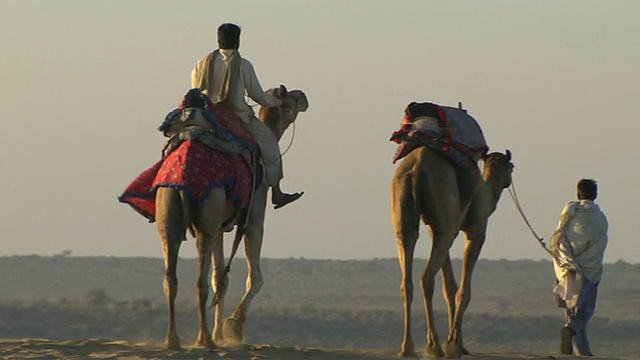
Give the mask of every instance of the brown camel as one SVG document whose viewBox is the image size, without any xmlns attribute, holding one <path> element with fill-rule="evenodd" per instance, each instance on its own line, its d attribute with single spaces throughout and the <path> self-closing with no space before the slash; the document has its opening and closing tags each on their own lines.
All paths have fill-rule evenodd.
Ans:
<svg viewBox="0 0 640 360">
<path fill-rule="evenodd" d="M 463 347 L 461 327 L 463 314 L 469 304 L 471 296 L 471 276 L 484 242 L 489 217 L 495 210 L 502 191 L 510 185 L 513 167 L 509 150 L 504 154 L 495 152 L 485 156 L 482 174 L 476 166 L 465 168 L 455 165 L 436 150 L 426 146 L 414 150 L 404 158 L 396 170 L 391 187 L 391 210 L 402 276 L 401 291 L 404 307 L 404 336 L 398 356 L 407 357 L 417 357 L 411 334 L 411 306 L 413 295 L 412 270 L 414 251 L 419 231 L 420 217 L 429 228 L 432 238 L 431 253 L 421 280 L 427 324 L 427 337 L 426 352 L 430 356 L 453 358 L 461 358 L 466 351 Z M 448 308 L 449 333 L 443 352 L 434 323 L 432 298 L 434 290 L 435 276 L 442 269 L 444 295 Z M 460 287 L 456 284 L 448 250 L 461 229 L 466 235 Z"/>
<path fill-rule="evenodd" d="M 224 306 L 224 297 L 229 283 L 223 253 L 223 230 L 221 226 L 225 220 L 229 219 L 233 210 L 233 202 L 226 197 L 224 188 L 214 189 L 200 205 L 197 211 L 191 211 L 186 222 L 183 218 L 188 199 L 182 192 L 168 187 L 159 187 L 156 197 L 156 217 L 157 229 L 161 240 L 165 266 L 164 291 L 168 301 L 168 330 L 165 341 L 165 346 L 170 349 L 181 349 L 180 340 L 176 329 L 175 312 L 175 300 L 178 288 L 176 273 L 179 249 L 184 237 L 186 223 L 190 223 L 195 234 L 198 258 L 196 294 L 199 317 L 199 328 L 196 345 L 213 348 L 227 340 L 234 342 L 243 342 L 243 329 L 250 303 L 263 285 L 263 280 L 260 268 L 260 259 L 264 228 L 268 189 L 264 182 L 254 194 L 244 235 L 245 254 L 248 270 L 245 294 L 231 316 L 223 324 Z M 260 108 L 259 117 L 274 133 L 279 141 L 287 127 L 295 121 L 299 113 L 307 110 L 308 102 L 304 93 L 299 90 L 287 91 L 285 86 L 267 91 L 287 103 L 290 108 Z M 206 318 L 206 304 L 210 290 L 208 277 L 213 263 L 211 278 L 215 300 L 213 333 L 209 329 Z"/>
</svg>

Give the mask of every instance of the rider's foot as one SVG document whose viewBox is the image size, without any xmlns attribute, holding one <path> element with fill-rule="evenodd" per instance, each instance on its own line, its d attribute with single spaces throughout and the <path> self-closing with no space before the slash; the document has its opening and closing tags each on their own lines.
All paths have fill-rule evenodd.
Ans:
<svg viewBox="0 0 640 360">
<path fill-rule="evenodd" d="M 303 192 L 298 192 L 300 193 L 288 194 L 284 193 L 274 194 L 272 198 L 272 202 L 274 205 L 274 209 L 278 209 L 283 207 L 288 204 L 297 200 L 305 193 Z"/>
</svg>

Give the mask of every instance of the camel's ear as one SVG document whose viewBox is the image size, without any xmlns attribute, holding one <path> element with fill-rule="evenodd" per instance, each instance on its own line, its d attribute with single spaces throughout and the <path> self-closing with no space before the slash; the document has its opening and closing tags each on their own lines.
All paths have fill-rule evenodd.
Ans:
<svg viewBox="0 0 640 360">
<path fill-rule="evenodd" d="M 506 156 L 508 161 L 511 161 L 511 154 L 510 150 L 506 149 Z"/>
<path fill-rule="evenodd" d="M 285 86 L 281 84 L 278 89 L 277 95 L 278 93 L 278 98 L 282 99 L 283 98 L 287 95 L 287 90 Z"/>
</svg>

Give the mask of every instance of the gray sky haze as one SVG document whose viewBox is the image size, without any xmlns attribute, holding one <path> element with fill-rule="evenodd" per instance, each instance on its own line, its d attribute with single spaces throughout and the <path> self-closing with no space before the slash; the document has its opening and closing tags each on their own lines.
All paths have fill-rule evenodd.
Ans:
<svg viewBox="0 0 640 360">
<path fill-rule="evenodd" d="M 222 22 L 235 22 L 242 27 L 240 53 L 252 62 L 264 89 L 282 84 L 306 92 L 311 108 L 298 117 L 293 145 L 284 158 L 284 191 L 306 191 L 303 199 L 280 210 L 268 210 L 263 256 L 271 258 L 352 259 L 395 258 L 396 251 L 389 211 L 389 187 L 395 167 L 391 162 L 397 146 L 388 139 L 399 126 L 407 103 L 423 100 L 456 107 L 459 100 L 479 122 L 492 151 L 511 150 L 515 166 L 514 179 L 522 205 L 536 231 L 547 239 L 554 229 L 564 203 L 575 198 L 575 186 L 580 177 L 596 178 L 600 187 L 598 202 L 610 220 L 610 241 L 605 261 L 640 262 L 640 243 L 634 234 L 640 200 L 638 160 L 638 97 L 640 86 L 640 2 L 615 0 L 455 1 L 36 1 L 0 1 L 0 101 L 4 130 L 0 136 L 0 164 L 3 174 L 0 189 L 0 255 L 30 254 L 53 255 L 69 249 L 74 255 L 162 257 L 155 226 L 116 199 L 139 173 L 157 161 L 165 141 L 157 127 L 190 87 L 190 72 L 197 60 L 216 47 L 216 29 Z M 492 217 L 481 259 L 540 259 L 548 257 L 529 232 L 506 191 Z M 427 257 L 431 239 L 423 226 L 416 256 Z M 459 236 L 451 251 L 454 258 L 462 257 L 463 236 Z M 195 257 L 193 240 L 182 246 L 181 257 Z M 293 132 L 287 131 L 280 145 L 285 149 Z"/>
</svg>

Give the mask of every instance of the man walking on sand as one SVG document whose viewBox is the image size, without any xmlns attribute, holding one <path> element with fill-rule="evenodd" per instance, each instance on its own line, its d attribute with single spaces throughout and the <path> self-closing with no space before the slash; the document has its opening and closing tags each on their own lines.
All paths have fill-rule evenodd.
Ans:
<svg viewBox="0 0 640 360">
<path fill-rule="evenodd" d="M 558 227 L 550 239 L 550 249 L 554 256 L 554 268 L 557 284 L 554 290 L 559 306 L 565 308 L 566 324 L 561 330 L 561 354 L 572 354 L 574 348 L 576 355 L 584 356 L 593 356 L 589 344 L 586 331 L 587 324 L 594 314 L 596 305 L 598 286 L 602 277 L 604 254 L 608 241 L 608 222 L 606 216 L 595 202 L 597 195 L 597 184 L 595 180 L 589 179 L 583 179 L 578 182 L 577 189 L 577 195 L 578 201 L 571 201 L 566 204 L 562 212 Z"/>
<path fill-rule="evenodd" d="M 251 63 L 238 53 L 241 29 L 236 24 L 224 23 L 218 29 L 218 49 L 199 60 L 191 74 L 191 83 L 193 88 L 198 88 L 210 98 L 213 103 L 231 106 L 258 143 L 265 171 L 265 180 L 272 190 L 272 202 L 276 209 L 280 208 L 300 198 L 304 192 L 288 194 L 281 191 L 280 182 L 283 177 L 283 167 L 278 142 L 271 130 L 256 117 L 251 106 L 246 103 L 244 97 L 245 93 L 254 101 L 265 107 L 278 107 L 287 105 L 279 99 L 265 93 L 261 86 Z"/>
</svg>

